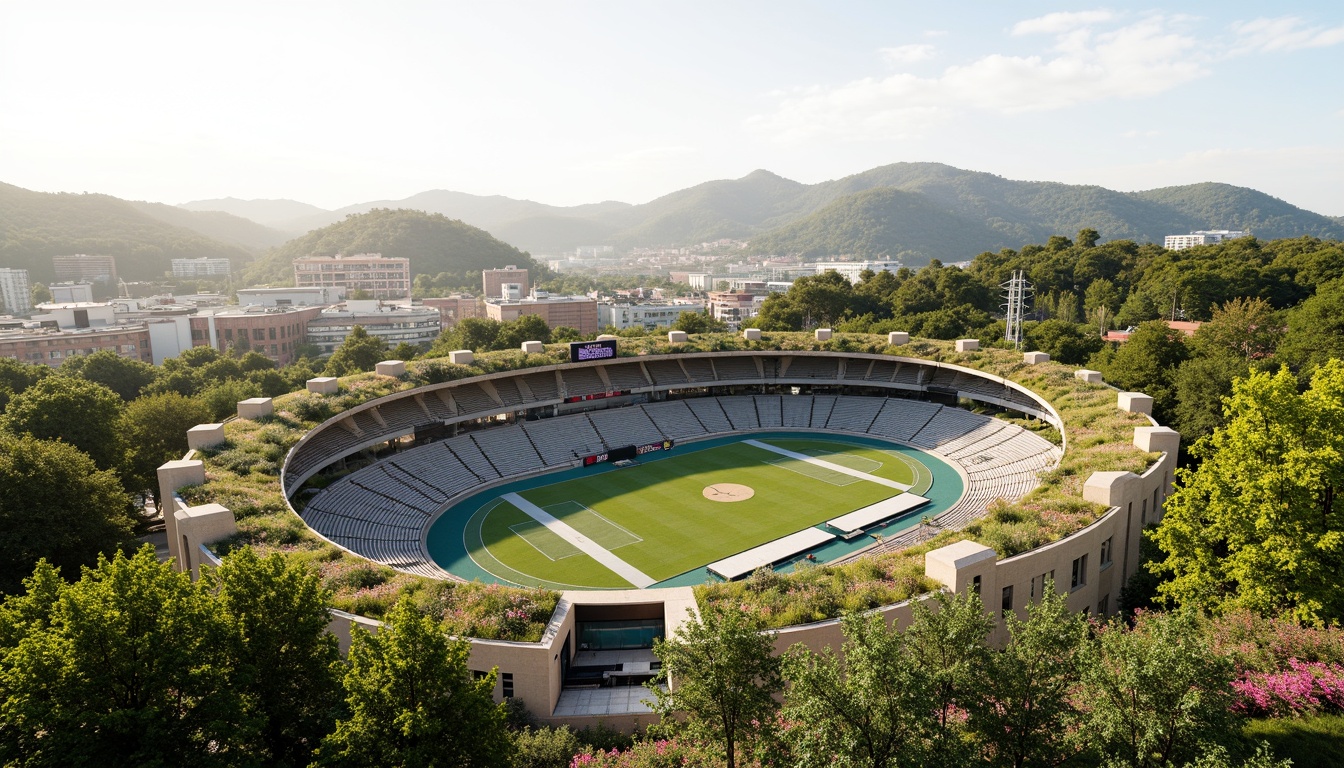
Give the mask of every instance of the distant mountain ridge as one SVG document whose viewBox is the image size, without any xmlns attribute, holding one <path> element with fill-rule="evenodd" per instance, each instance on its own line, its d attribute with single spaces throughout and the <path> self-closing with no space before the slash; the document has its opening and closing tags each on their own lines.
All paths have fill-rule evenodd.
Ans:
<svg viewBox="0 0 1344 768">
<path fill-rule="evenodd" d="M 1054 234 L 1074 235 L 1081 228 L 1095 228 L 1106 239 L 1129 239 L 1161 243 L 1164 236 L 1202 229 L 1244 229 L 1264 239 L 1306 235 L 1334 239 L 1344 238 L 1344 217 L 1324 217 L 1255 190 L 1212 182 L 1129 193 L 1097 186 L 1014 180 L 936 163 L 895 163 L 839 179 L 808 185 L 759 169 L 739 179 L 708 181 L 638 205 L 611 202 L 565 207 L 509 198 L 432 190 L 398 201 L 378 201 L 266 223 L 283 230 L 325 225 L 374 208 L 407 208 L 440 214 L 479 227 L 518 248 L 536 253 L 557 253 L 580 245 L 685 246 L 723 238 L 750 240 L 751 252 L 819 256 L 898 257 L 915 267 L 935 258 L 945 261 L 966 261 L 980 252 L 1044 241 Z M 241 216 L 245 207 L 233 204 L 225 210 Z M 210 200 L 184 204 L 197 211 Z M 285 203 L 294 201 L 235 201 L 251 203 Z M 873 194 L 874 189 L 906 194 Z"/>
</svg>

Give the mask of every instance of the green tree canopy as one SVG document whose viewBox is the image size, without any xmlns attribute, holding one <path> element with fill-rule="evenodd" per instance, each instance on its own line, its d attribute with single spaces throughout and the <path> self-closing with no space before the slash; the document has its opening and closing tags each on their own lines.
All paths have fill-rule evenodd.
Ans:
<svg viewBox="0 0 1344 768">
<path fill-rule="evenodd" d="M 504 729 L 504 708 L 492 701 L 495 673 L 474 680 L 467 666 L 469 643 L 449 638 L 432 619 L 420 615 L 407 598 L 393 606 L 378 633 L 354 632 L 345 679 L 347 713 L 319 748 L 319 765 L 364 766 L 368 765 L 467 768 L 507 765 L 512 745 Z"/>
<path fill-rule="evenodd" d="M 710 316 L 705 310 L 701 312 L 682 312 L 672 326 L 672 330 L 679 330 L 691 334 L 725 332 L 727 328 L 726 324 Z"/>
<path fill-rule="evenodd" d="M 120 468 L 123 458 L 123 441 L 119 429 L 123 402 L 117 394 L 103 385 L 81 379 L 58 375 L 46 377 L 12 399 L 0 420 L 0 428 L 14 435 L 29 434 L 40 439 L 64 441 L 88 454 L 101 469 Z"/>
<path fill-rule="evenodd" d="M 342 343 L 327 361 L 325 372 L 327 376 L 341 376 L 374 370 L 377 363 L 385 359 L 386 346 L 382 340 L 369 334 L 362 326 L 356 325 Z"/>
<path fill-rule="evenodd" d="M 1176 403 L 1174 380 L 1177 367 L 1190 356 L 1182 332 L 1169 328 L 1164 321 L 1150 321 L 1140 325 L 1112 355 L 1098 357 L 1098 367 L 1107 382 L 1123 390 L 1140 391 L 1153 396 L 1155 417 L 1161 422 L 1168 422 Z"/>
<path fill-rule="evenodd" d="M 170 392 L 141 397 L 128 404 L 122 417 L 121 423 L 127 446 L 124 476 L 128 488 L 152 491 L 157 498 L 157 468 L 165 462 L 181 458 L 188 448 L 186 433 L 192 427 L 210 422 L 213 415 L 207 405 L 200 400 Z"/>
<path fill-rule="evenodd" d="M 684 729 L 692 737 L 706 741 L 722 749 L 729 768 L 736 766 L 738 743 L 759 740 L 777 708 L 773 696 L 782 688 L 781 661 L 773 652 L 773 640 L 759 628 L 747 614 L 715 605 L 704 607 L 699 617 L 691 616 L 683 623 L 675 636 L 655 641 L 654 653 L 662 664 L 659 676 L 648 685 L 656 698 L 655 708 L 669 725 L 675 721 L 678 713 L 685 715 Z M 662 687 L 670 677 L 677 688 L 673 695 Z"/>
<path fill-rule="evenodd" d="M 158 372 L 154 366 L 139 360 L 123 357 L 110 350 L 100 350 L 92 354 L 69 357 L 63 362 L 59 370 L 61 374 L 77 377 L 106 386 L 128 402 L 139 396 L 142 390 L 155 380 Z"/>
<path fill-rule="evenodd" d="M 1081 365 L 1086 363 L 1092 355 L 1101 350 L 1105 343 L 1095 327 L 1072 323 L 1057 319 L 1050 319 L 1034 324 L 1028 328 L 1025 335 L 1028 348 L 1049 353 L 1052 360 L 1074 365 Z"/>
<path fill-rule="evenodd" d="M 110 471 L 98 469 L 87 455 L 67 444 L 26 437 L 0 436 L 0 531 L 0 592 L 13 592 L 42 557 L 69 573 L 96 561 L 98 553 L 114 551 L 130 540 L 135 524 L 128 499 L 117 477 Z"/>
<path fill-rule="evenodd" d="M 1330 360 L 1318 369 L 1307 392 L 1299 392 L 1297 380 L 1286 367 L 1275 374 L 1255 372 L 1235 384 L 1225 410 L 1226 425 L 1192 447 L 1191 453 L 1201 461 L 1195 469 L 1178 469 L 1176 489 L 1166 501 L 1164 517 L 1154 536 L 1166 556 L 1156 567 L 1172 577 L 1159 588 L 1168 601 L 1218 612 L 1241 606 L 1269 614 L 1290 613 L 1305 622 L 1317 623 L 1344 620 L 1344 595 L 1338 587 L 1338 574 L 1344 571 L 1344 524 L 1334 502 L 1344 480 L 1344 361 Z"/>
</svg>

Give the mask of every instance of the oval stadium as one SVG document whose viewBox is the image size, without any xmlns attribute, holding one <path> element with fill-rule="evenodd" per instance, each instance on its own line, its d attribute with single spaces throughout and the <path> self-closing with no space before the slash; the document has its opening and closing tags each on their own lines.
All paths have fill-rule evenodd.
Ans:
<svg viewBox="0 0 1344 768">
<path fill-rule="evenodd" d="M 633 725 L 650 719 L 640 683 L 653 675 L 652 639 L 671 633 L 696 605 L 696 587 L 896 553 L 934 539 L 923 556 L 924 576 L 954 592 L 973 588 L 996 614 L 1020 611 L 1052 581 L 1076 611 L 1112 613 L 1125 578 L 1137 567 L 1139 530 L 1160 518 L 1180 435 L 1151 421 L 1149 397 L 1109 389 L 1095 372 L 1068 370 L 1040 354 L 978 349 L 975 341 L 909 343 L 903 334 L 849 338 L 747 331 L 747 337 L 617 345 L 606 359 L 564 363 L 564 345 L 515 352 L 506 364 L 461 351 L 450 361 L 384 362 L 367 380 L 389 392 L 327 414 L 288 449 L 278 476 L 285 501 L 313 533 L 349 553 L 419 577 L 554 589 L 563 595 L 539 642 L 473 640 L 472 668 L 500 668 L 497 696 L 521 698 L 535 717 L 560 723 Z M 238 420 L 192 429 L 197 454 L 164 466 L 159 475 L 168 494 L 206 474 L 194 466 L 233 430 L 281 421 L 270 398 L 240 402 Z M 232 513 L 221 504 L 187 504 L 179 494 L 170 541 L 187 568 L 212 558 L 206 543 L 230 532 Z M 986 519 L 1011 520 L 1009 509 L 1051 494 L 1056 507 L 1085 510 L 1021 547 L 975 540 Z M 838 622 L 833 619 L 776 629 L 776 645 L 839 646 Z M 347 397 L 359 384 L 314 378 L 298 397 L 309 406 Z M 364 619 L 337 613 L 332 629 L 344 637 Z M 880 607 L 896 623 L 908 619 L 909 601 Z M 209 481 L 192 499 L 212 499 Z"/>
</svg>

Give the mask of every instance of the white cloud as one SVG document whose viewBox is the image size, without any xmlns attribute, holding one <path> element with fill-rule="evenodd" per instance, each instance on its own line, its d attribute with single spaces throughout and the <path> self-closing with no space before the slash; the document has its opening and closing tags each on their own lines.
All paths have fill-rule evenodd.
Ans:
<svg viewBox="0 0 1344 768">
<path fill-rule="evenodd" d="M 1241 52 L 1250 51 L 1292 51 L 1309 48 L 1326 47 L 1344 42 L 1344 26 L 1328 27 L 1308 26 L 1298 17 L 1281 17 L 1277 18 L 1260 18 L 1232 25 L 1232 30 L 1238 38 L 1237 50 Z"/>
<path fill-rule="evenodd" d="M 1016 36 L 1032 34 L 1047 34 L 1056 35 L 1112 20 L 1115 16 L 1109 11 L 1103 10 L 1076 12 L 1058 12 L 1019 22 L 1012 29 L 1012 34 Z"/>
<path fill-rule="evenodd" d="M 1209 74 L 1203 42 L 1180 31 L 1187 20 L 1155 15 L 1109 30 L 1095 31 L 1085 26 L 1111 18 L 1107 11 L 1073 14 L 1054 14 L 1024 23 L 1030 30 L 1054 30 L 1055 40 L 1049 54 L 1024 56 L 989 54 L 965 64 L 948 67 L 937 77 L 921 77 L 905 72 L 853 81 L 839 86 L 816 86 L 791 91 L 781 98 L 774 113 L 752 116 L 746 126 L 788 143 L 817 135 L 850 140 L 905 138 L 927 134 L 943 118 L 971 111 L 989 111 L 1007 114 L 1058 109 L 1091 102 L 1152 96 Z"/>
<path fill-rule="evenodd" d="M 879 52 L 884 60 L 893 64 L 910 63 L 930 59 L 933 55 L 936 47 L 931 44 L 910 44 L 894 47 L 882 48 Z"/>
</svg>

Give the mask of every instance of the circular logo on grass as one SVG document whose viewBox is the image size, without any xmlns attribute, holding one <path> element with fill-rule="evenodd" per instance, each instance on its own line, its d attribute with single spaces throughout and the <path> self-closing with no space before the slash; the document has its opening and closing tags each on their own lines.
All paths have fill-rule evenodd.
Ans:
<svg viewBox="0 0 1344 768">
<path fill-rule="evenodd" d="M 754 496 L 754 489 L 745 485 L 729 483 L 718 483 L 704 487 L 702 492 L 703 496 L 711 501 L 724 502 L 736 502 L 748 500 Z"/>
</svg>

